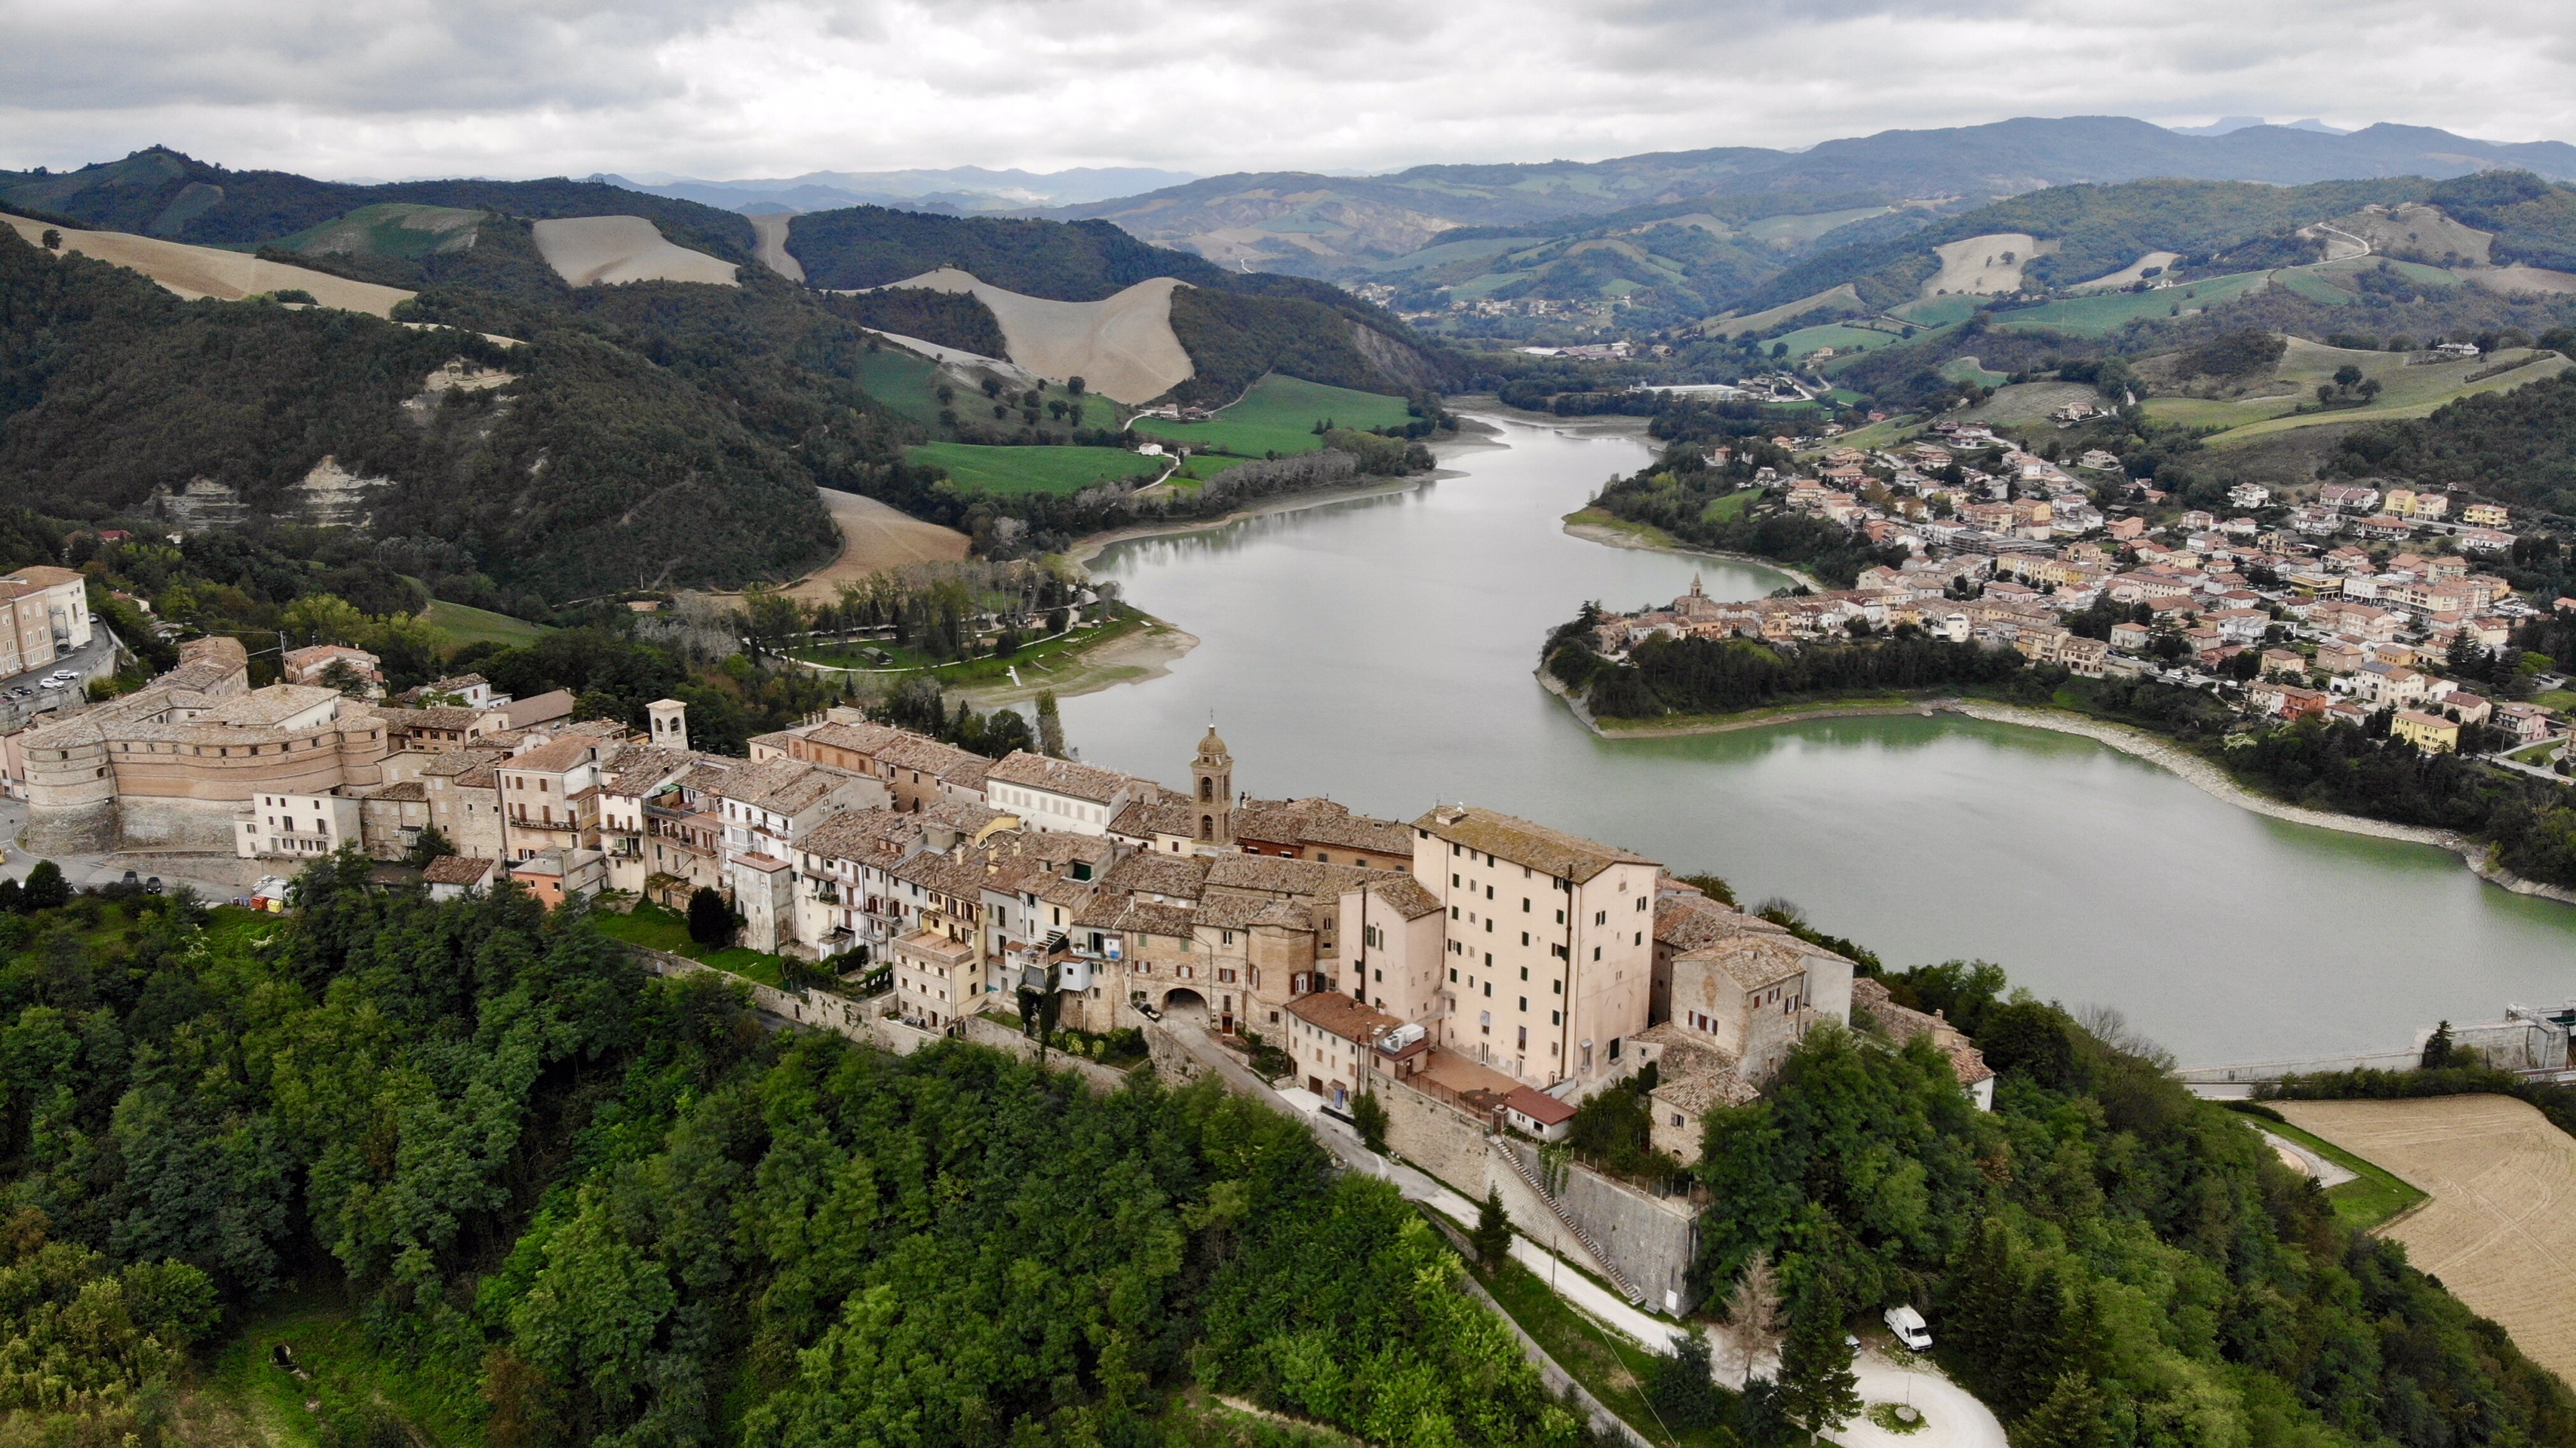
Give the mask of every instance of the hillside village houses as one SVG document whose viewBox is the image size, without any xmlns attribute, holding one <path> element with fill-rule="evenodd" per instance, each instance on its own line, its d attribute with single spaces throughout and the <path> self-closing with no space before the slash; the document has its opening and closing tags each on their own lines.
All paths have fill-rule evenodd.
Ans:
<svg viewBox="0 0 2576 1448">
<path fill-rule="evenodd" d="M 1850 1018 L 1852 964 L 1704 897 L 1641 856 L 1484 808 L 1442 804 L 1408 823 L 1366 817 L 1325 799 L 1257 800 L 1236 787 L 1234 757 L 1211 726 L 1190 761 L 1187 788 L 1028 752 L 967 765 L 948 747 L 842 709 L 754 742 L 747 759 L 691 751 L 683 704 L 656 701 L 640 734 L 615 721 L 547 717 L 521 727 L 479 679 L 442 680 L 397 702 L 296 682 L 250 689 L 242 645 L 212 638 L 184 645 L 182 664 L 138 692 L 17 736 L 33 849 L 194 848 L 293 862 L 354 846 L 381 860 L 399 860 L 432 827 L 456 850 L 426 871 L 428 888 L 447 896 L 513 881 L 549 906 L 612 888 L 676 905 L 703 886 L 727 896 L 742 919 L 742 944 L 892 975 L 891 1013 L 934 1030 L 987 1010 L 1016 1016 L 1023 990 L 1055 995 L 1061 1024 L 1100 1032 L 1180 1010 L 1282 1047 L 1298 1084 L 1334 1106 L 1385 1082 L 1402 1082 L 1494 1120 L 1561 1129 L 1563 1102 L 1656 1062 L 1658 1111 L 1687 1114 L 1755 1092 L 1786 1048 L 1819 1021 Z"/>
<path fill-rule="evenodd" d="M 1593 643 L 1612 660 L 1651 637 L 1740 637 L 1783 647 L 1908 627 L 1940 639 L 2005 648 L 2083 676 L 2151 674 L 2220 691 L 2252 715 L 2410 711 L 2429 719 L 2395 731 L 2427 750 L 2458 748 L 2461 726 L 2492 722 L 2530 743 L 2566 733 L 2566 721 L 2543 707 L 2517 704 L 2509 717 L 2437 670 L 2458 641 L 2487 652 L 2505 648 L 2514 625 L 2538 612 L 2482 561 L 2513 550 L 2507 509 L 2485 501 L 2454 509 L 2449 494 L 2331 482 L 2276 524 L 2189 509 L 2153 533 L 2142 516 L 2109 517 L 2093 500 L 2097 486 L 2127 486 L 2117 456 L 2093 450 L 2069 469 L 2010 445 L 1982 426 L 1940 421 L 1917 443 L 1874 452 L 1798 439 L 1815 476 L 1755 478 L 1792 508 L 1835 522 L 1905 556 L 1862 572 L 1852 588 L 1742 601 L 1710 600 L 1699 584 L 1667 605 L 1601 618 Z M 2132 612 L 2099 639 L 2076 632 L 2075 618 L 2106 598 Z M 2229 492 L 2232 507 L 2271 510 L 2271 489 L 2246 483 Z M 2237 689 L 2249 652 L 2266 687 Z M 1966 464 L 1999 455 L 1994 472 Z"/>
</svg>

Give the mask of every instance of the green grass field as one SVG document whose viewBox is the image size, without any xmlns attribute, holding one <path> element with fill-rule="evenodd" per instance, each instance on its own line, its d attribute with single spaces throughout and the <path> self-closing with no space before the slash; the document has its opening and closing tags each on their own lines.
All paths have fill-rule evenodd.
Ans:
<svg viewBox="0 0 2576 1448">
<path fill-rule="evenodd" d="M 2262 1129 L 2295 1142 L 2358 1174 L 2359 1179 L 2326 1189 L 2325 1196 L 2333 1205 L 2338 1219 L 2355 1230 L 2370 1230 L 2425 1199 L 2427 1195 L 2381 1168 L 2294 1125 L 2258 1118 Z"/>
<path fill-rule="evenodd" d="M 2292 338 L 2275 376 L 2291 390 L 2241 399 L 2153 398 L 2145 405 L 2149 414 L 2161 420 L 2211 431 L 2210 445 L 2225 447 L 2288 430 L 2330 423 L 2421 417 L 2458 398 L 2480 392 L 2504 390 L 2554 374 L 2569 365 L 2559 354 L 2516 350 L 2501 351 L 2484 360 L 2409 365 L 2407 354 L 2341 349 Z M 2299 405 L 2314 405 L 2314 387 L 2347 365 L 2359 368 L 2365 378 L 2378 381 L 2382 390 L 2369 405 L 2297 412 Z M 2500 365 L 2508 369 L 2471 383 L 2470 376 Z"/>
<path fill-rule="evenodd" d="M 1939 375 L 1951 381 L 1969 381 L 1988 388 L 2000 387 L 2006 383 L 2009 374 L 1991 371 L 1983 367 L 1981 360 L 1973 355 L 1953 359 L 1938 368 Z"/>
<path fill-rule="evenodd" d="M 2105 336 L 2117 331 L 2133 319 L 2206 309 L 2243 296 L 2267 284 L 2269 272 L 2247 272 L 2140 293 L 2117 292 L 2053 301 L 2040 307 L 1997 313 L 1995 326 L 2054 330 L 2077 336 Z"/>
<path fill-rule="evenodd" d="M 942 468 L 961 492 L 1013 495 L 1042 493 L 1068 496 L 1113 478 L 1150 478 L 1162 472 L 1166 461 L 1119 449 L 1063 446 L 1008 447 L 941 442 L 915 446 L 905 451 L 908 462 Z"/>
<path fill-rule="evenodd" d="M 312 1296 L 287 1297 L 241 1320 L 233 1337 L 212 1349 L 197 1391 L 181 1414 L 216 1435 L 197 1439 L 182 1433 L 180 1441 L 215 1441 L 230 1435 L 240 1442 L 310 1448 L 353 1442 L 406 1442 L 431 1448 L 474 1448 L 485 1441 L 479 1425 L 483 1405 L 471 1396 L 474 1379 L 470 1371 L 445 1379 L 408 1352 L 387 1353 L 374 1348 L 352 1311 Z M 273 1347 L 282 1342 L 309 1377 L 300 1381 L 273 1360 Z M 401 1422 L 402 1428 L 368 1430 L 369 1420 Z"/>
<path fill-rule="evenodd" d="M 935 392 L 939 371 L 937 364 L 890 346 L 862 355 L 856 369 L 858 382 L 864 391 L 914 421 L 935 429 L 941 407 Z"/>
<path fill-rule="evenodd" d="M 1787 358 L 1802 358 L 1822 348 L 1831 347 L 1839 354 L 1877 350 L 1898 344 L 1900 339 L 1897 334 L 1840 323 L 1830 323 L 1785 334 L 1764 349 L 1766 353 L 1785 344 Z"/>
<path fill-rule="evenodd" d="M 782 983 L 782 958 L 740 947 L 712 950 L 690 940 L 685 917 L 648 901 L 638 901 L 629 915 L 605 910 L 594 912 L 592 918 L 603 933 L 620 940 L 692 959 L 764 985 L 777 986 Z"/>
<path fill-rule="evenodd" d="M 1718 497 L 1707 504 L 1703 512 L 1703 521 L 1713 523 L 1730 521 L 1744 514 L 1761 492 L 1756 489 L 1745 489 Z"/>
<path fill-rule="evenodd" d="M 833 643 L 796 650 L 796 657 L 835 667 L 878 671 L 912 669 L 928 670 L 943 686 L 954 688 L 1008 682 L 1014 668 L 1024 679 L 1045 677 L 1062 660 L 1146 627 L 1147 616 L 1126 608 L 1115 617 L 1097 618 L 1063 637 L 1025 646 L 1007 658 L 987 656 L 939 663 L 923 653 L 882 641 Z M 891 665 L 876 664 L 860 650 L 878 648 L 895 660 Z"/>
<path fill-rule="evenodd" d="M 456 646 L 487 641 L 513 647 L 531 643 L 548 630 L 544 626 L 498 613 L 444 600 L 435 600 L 419 615 L 423 620 L 446 635 Z"/>
<path fill-rule="evenodd" d="M 345 215 L 264 244 L 286 250 L 314 254 L 333 252 L 416 259 L 440 252 L 464 251 L 472 242 L 474 228 L 484 214 L 480 211 L 410 203 L 379 203 L 358 208 Z"/>
<path fill-rule="evenodd" d="M 1366 429 L 1404 425 L 1412 420 L 1405 399 L 1315 383 L 1272 373 L 1255 382 L 1242 399 L 1204 423 L 1182 423 L 1159 419 L 1138 419 L 1133 429 L 1140 433 L 1255 459 L 1275 452 L 1284 456 L 1319 449 L 1323 440 L 1313 432 L 1316 422 L 1328 419 L 1336 427 Z"/>
</svg>

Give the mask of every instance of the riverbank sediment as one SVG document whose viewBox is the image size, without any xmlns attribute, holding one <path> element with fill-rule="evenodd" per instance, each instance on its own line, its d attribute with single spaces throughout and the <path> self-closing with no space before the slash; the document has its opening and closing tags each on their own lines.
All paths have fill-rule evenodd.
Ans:
<svg viewBox="0 0 2576 1448">
<path fill-rule="evenodd" d="M 2491 845 L 2454 831 L 2393 823 L 2345 813 L 2312 809 L 2269 797 L 2244 787 L 2212 763 L 2166 739 L 2143 730 L 2070 712 L 1954 697 L 1931 698 L 1905 704 L 1830 706 L 1785 713 L 1662 727 L 1605 729 L 1569 690 L 1542 670 L 1536 677 L 1589 729 L 1603 739 L 1660 738 L 1719 733 L 1828 719 L 1950 713 L 1994 723 L 2078 735 L 2166 770 L 2221 801 L 2263 816 L 2322 829 L 2438 848 L 2456 854 L 2480 878 L 2512 893 L 2576 905 L 2576 891 L 2522 878 L 2495 862 Z"/>
</svg>

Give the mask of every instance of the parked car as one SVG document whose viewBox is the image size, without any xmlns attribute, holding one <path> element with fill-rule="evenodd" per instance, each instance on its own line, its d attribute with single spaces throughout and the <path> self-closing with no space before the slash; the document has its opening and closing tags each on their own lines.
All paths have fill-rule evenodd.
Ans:
<svg viewBox="0 0 2576 1448">
<path fill-rule="evenodd" d="M 1909 1305 L 1900 1305 L 1886 1310 L 1883 1320 L 1899 1342 L 1910 1350 L 1918 1352 L 1928 1351 L 1934 1345 L 1925 1320 L 1916 1309 Z"/>
<path fill-rule="evenodd" d="M 58 690 L 67 686 L 64 680 L 49 678 L 41 682 L 40 689 L 48 691 Z"/>
<path fill-rule="evenodd" d="M 132 869 L 128 869 L 123 872 L 122 883 L 129 886 L 135 886 L 140 884 L 138 872 Z"/>
<path fill-rule="evenodd" d="M 164 881 L 156 875 L 147 878 L 144 883 L 144 888 L 147 893 L 155 896 L 162 895 L 165 891 Z"/>
</svg>

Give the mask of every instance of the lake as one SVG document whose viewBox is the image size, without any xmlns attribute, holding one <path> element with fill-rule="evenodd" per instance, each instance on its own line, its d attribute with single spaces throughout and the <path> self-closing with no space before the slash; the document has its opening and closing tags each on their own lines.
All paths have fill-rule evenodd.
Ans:
<svg viewBox="0 0 2576 1448">
<path fill-rule="evenodd" d="M 1443 449 L 1449 475 L 1415 489 L 1256 517 L 1204 532 L 1113 544 L 1091 566 L 1135 603 L 1203 640 L 1164 677 L 1063 702 L 1069 738 L 1085 759 L 1169 781 L 1181 778 L 1212 713 L 1236 758 L 1237 785 L 1260 797 L 1323 794 L 1370 813 L 1409 820 L 1441 800 L 1485 804 L 1637 850 L 1681 872 L 1716 871 L 1748 905 L 1776 895 L 1796 902 L 1817 926 L 1877 950 L 1890 968 L 1962 957 L 1996 961 L 2021 985 L 2071 1006 L 2110 1005 L 2189 1066 L 2404 1048 L 2420 1026 L 2497 1019 L 2505 1005 L 2576 997 L 2576 908 L 2485 886 L 2448 852 L 2274 821 L 2211 798 L 2177 777 L 2084 738 L 1945 716 L 1825 720 L 1689 738 L 1602 741 L 1533 679 L 1542 636 L 1592 598 L 1621 610 L 1674 597 L 1698 574 L 1713 597 L 1757 597 L 1787 581 L 1769 568 L 1604 546 L 1565 535 L 1559 523 L 1611 476 L 1636 470 L 1651 454 L 1633 431 L 1487 417 L 1502 445 Z"/>
</svg>

